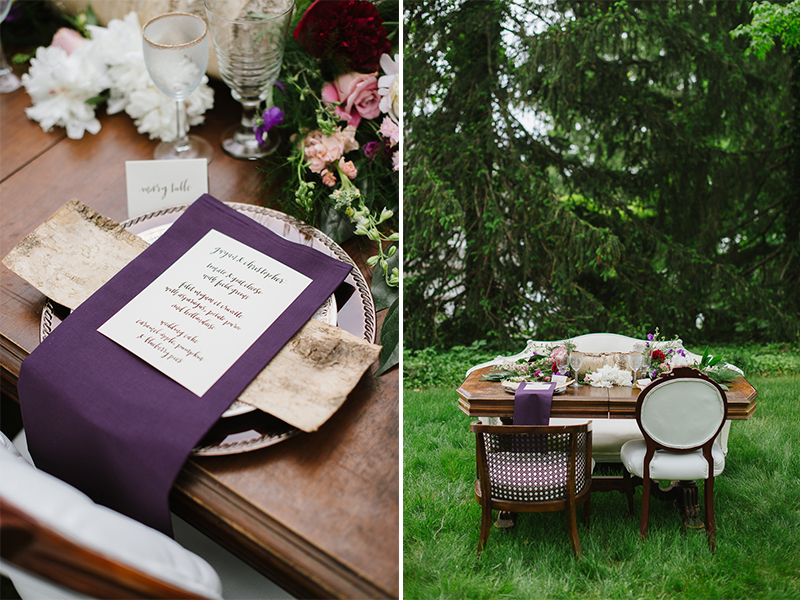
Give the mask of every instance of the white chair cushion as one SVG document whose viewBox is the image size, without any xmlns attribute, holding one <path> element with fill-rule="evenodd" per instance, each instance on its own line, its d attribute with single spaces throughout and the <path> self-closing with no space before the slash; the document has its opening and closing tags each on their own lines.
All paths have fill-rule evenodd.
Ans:
<svg viewBox="0 0 800 600">
<path fill-rule="evenodd" d="M 620 449 L 626 441 L 644 439 L 635 419 L 601 419 L 592 419 L 592 459 L 599 463 L 620 463 Z M 580 420 L 565 418 L 550 418 L 550 425 L 570 425 L 585 422 Z"/>
<path fill-rule="evenodd" d="M 208 598 L 221 599 L 221 583 L 218 575 L 208 563 L 167 536 L 119 513 L 94 503 L 90 498 L 66 483 L 32 467 L 4 435 L 0 434 L 0 496 L 56 532 L 77 543 L 148 574 Z"/>
<path fill-rule="evenodd" d="M 650 478 L 658 480 L 689 480 L 706 479 L 708 475 L 708 465 L 700 449 L 686 454 L 677 454 L 657 449 L 650 463 Z M 643 478 L 644 464 L 644 459 L 646 452 L 646 444 L 644 440 L 634 440 L 625 443 L 621 448 L 620 457 L 625 468 L 632 474 Z M 719 445 L 715 443 L 712 447 L 712 457 L 714 464 L 714 477 L 719 476 L 723 472 L 725 464 L 725 457 Z"/>
</svg>

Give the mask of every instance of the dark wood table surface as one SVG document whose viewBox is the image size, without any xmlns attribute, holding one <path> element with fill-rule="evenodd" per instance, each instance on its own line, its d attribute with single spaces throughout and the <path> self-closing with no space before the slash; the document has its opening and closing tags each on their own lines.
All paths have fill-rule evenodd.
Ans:
<svg viewBox="0 0 800 600">
<path fill-rule="evenodd" d="M 193 457 L 186 463 L 174 487 L 170 502 L 175 513 L 195 525 L 291 592 L 302 597 L 375 598 L 399 596 L 399 371 L 396 367 L 378 378 L 373 365 L 340 409 L 319 431 L 294 437 L 273 446 L 242 454 L 218 457 Z M 45 134 L 37 123 L 28 120 L 23 110 L 32 104 L 24 89 L 0 96 L 0 256 L 5 256 L 18 242 L 73 197 L 119 222 L 127 218 L 125 160 L 150 160 L 156 143 L 138 132 L 127 114 L 108 115 L 99 110 L 102 129 L 97 135 L 86 134 L 82 140 L 70 140 L 61 127 Z M 266 178 L 259 163 L 231 159 L 221 151 L 218 143 L 223 129 L 238 121 L 241 109 L 221 82 L 214 82 L 215 104 L 203 125 L 191 129 L 211 142 L 217 152 L 209 166 L 209 193 L 223 201 L 250 203 L 281 209 L 277 200 L 261 188 Z M 3 395 L 15 397 L 20 364 L 39 343 L 39 324 L 46 297 L 0 264 L 0 370 Z M 371 250 L 360 241 L 344 246 L 369 281 L 372 274 L 365 261 Z M 381 325 L 385 311 L 377 316 Z"/>
<path fill-rule="evenodd" d="M 635 418 L 636 403 L 639 392 L 638 388 L 616 386 L 609 388 L 593 387 L 589 385 L 570 386 L 565 393 L 552 396 L 551 416 L 561 418 Z M 514 394 L 505 391 L 499 382 L 480 381 L 490 371 L 491 367 L 474 370 L 465 380 L 457 390 L 459 407 L 464 413 L 472 417 L 513 417 L 514 407 Z M 742 377 L 727 384 L 728 418 L 732 420 L 745 420 L 750 418 L 757 408 L 757 391 Z"/>
</svg>

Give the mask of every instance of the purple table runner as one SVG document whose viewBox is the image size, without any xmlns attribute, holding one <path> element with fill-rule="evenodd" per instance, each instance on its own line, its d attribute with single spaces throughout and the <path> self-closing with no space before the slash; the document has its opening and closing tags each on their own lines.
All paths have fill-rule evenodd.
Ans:
<svg viewBox="0 0 800 600">
<path fill-rule="evenodd" d="M 515 392 L 513 425 L 549 425 L 550 413 L 553 393 L 556 386 L 556 383 L 521 382 Z"/>
<path fill-rule="evenodd" d="M 92 499 L 166 533 L 171 533 L 168 494 L 180 469 L 197 442 L 280 349 L 306 323 L 349 274 L 351 267 L 311 248 L 286 240 L 206 194 L 193 203 L 169 230 L 74 311 L 23 362 L 18 384 L 23 420 L 32 457 L 38 467 L 80 489 Z M 96 330 L 193 246 L 212 228 L 289 266 L 313 280 L 298 298 L 202 397 L 197 396 Z"/>
</svg>

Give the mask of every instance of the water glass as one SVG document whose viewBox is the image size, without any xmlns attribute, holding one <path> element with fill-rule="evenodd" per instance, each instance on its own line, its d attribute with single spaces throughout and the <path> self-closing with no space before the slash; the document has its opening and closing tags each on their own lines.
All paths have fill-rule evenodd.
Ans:
<svg viewBox="0 0 800 600">
<path fill-rule="evenodd" d="M 170 159 L 206 158 L 210 162 L 214 151 L 204 139 L 188 134 L 184 100 L 200 85 L 205 74 L 209 54 L 208 27 L 203 19 L 195 15 L 184 13 L 168 13 L 153 18 L 143 27 L 143 47 L 144 59 L 149 73 L 156 86 L 162 93 L 175 100 L 177 114 L 176 139 L 172 142 L 163 142 L 156 147 L 154 159 Z"/>
<path fill-rule="evenodd" d="M 643 356 L 641 352 L 634 351 L 629 354 L 627 359 L 629 367 L 634 371 L 634 384 L 638 379 L 638 371 L 641 367 L 643 362 Z"/>
<path fill-rule="evenodd" d="M 578 386 L 577 379 L 578 381 L 578 372 L 583 364 L 584 356 L 581 352 L 573 351 L 570 355 L 569 361 L 572 368 L 573 368 L 575 380 L 575 386 Z"/>
</svg>

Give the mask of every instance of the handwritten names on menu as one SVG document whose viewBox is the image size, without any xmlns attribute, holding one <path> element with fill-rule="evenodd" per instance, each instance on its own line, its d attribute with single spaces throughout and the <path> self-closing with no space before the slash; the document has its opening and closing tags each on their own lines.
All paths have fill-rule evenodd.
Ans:
<svg viewBox="0 0 800 600">
<path fill-rule="evenodd" d="M 130 302 L 99 328 L 99 332 L 132 352 L 197 395 L 202 396 L 298 297 L 311 281 L 308 277 L 273 259 L 213 229 Z"/>
</svg>

